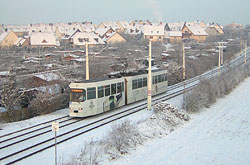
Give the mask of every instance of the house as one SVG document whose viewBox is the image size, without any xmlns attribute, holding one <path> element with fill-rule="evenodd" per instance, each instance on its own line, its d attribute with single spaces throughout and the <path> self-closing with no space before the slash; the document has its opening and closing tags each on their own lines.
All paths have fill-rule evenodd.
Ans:
<svg viewBox="0 0 250 165">
<path fill-rule="evenodd" d="M 58 46 L 57 44 L 55 35 L 53 33 L 49 33 L 33 32 L 35 33 L 31 33 L 30 38 L 30 46 L 33 47 L 54 47 Z"/>
<path fill-rule="evenodd" d="M 190 22 L 186 22 L 186 25 L 189 26 L 198 26 L 202 28 L 205 28 L 207 26 L 204 21 L 200 21 L 198 20 L 196 21 Z"/>
<path fill-rule="evenodd" d="M 131 24 L 128 25 L 132 26 L 143 25 L 141 26 L 148 25 L 152 25 L 152 23 L 148 20 L 144 21 L 140 20 L 135 20 L 129 23 Z"/>
<path fill-rule="evenodd" d="M 168 26 L 171 31 L 181 31 L 185 23 L 183 22 L 178 22 L 176 23 L 168 23 Z"/>
<path fill-rule="evenodd" d="M 225 26 L 228 28 L 231 29 L 243 29 L 243 25 L 238 23 L 232 23 Z"/>
<path fill-rule="evenodd" d="M 130 29 L 130 26 L 128 22 L 126 21 L 117 21 L 117 25 L 119 26 L 121 30 L 119 31 L 123 32 L 128 31 L 126 30 Z"/>
<path fill-rule="evenodd" d="M 0 46 L 3 47 L 9 47 L 14 46 L 14 44 L 18 38 L 18 36 L 12 31 L 7 31 L 9 32 L 5 32 L 1 34 L 0 35 Z"/>
<path fill-rule="evenodd" d="M 169 31 L 168 34 L 169 32 L 169 37 L 170 43 L 176 43 L 182 41 L 182 32 L 180 31 Z"/>
<path fill-rule="evenodd" d="M 29 45 L 29 41 L 26 39 L 22 38 L 18 38 L 14 44 L 16 47 L 28 47 Z"/>
<path fill-rule="evenodd" d="M 103 22 L 97 27 L 100 28 L 111 28 L 115 31 L 117 32 L 121 32 L 121 29 L 119 25 L 115 22 L 111 21 L 106 21 L 108 22 Z"/>
<path fill-rule="evenodd" d="M 144 38 L 149 39 L 154 42 L 157 41 L 161 41 L 162 43 L 164 36 L 164 25 L 157 26 L 153 25 L 145 25 L 144 28 Z"/>
<path fill-rule="evenodd" d="M 223 35 L 224 33 L 224 32 L 221 26 L 216 23 L 217 24 L 212 23 L 210 24 L 208 24 L 205 30 L 208 34 L 208 36 L 210 36 Z"/>
<path fill-rule="evenodd" d="M 114 32 L 108 36 L 102 39 L 108 44 L 114 44 L 119 43 L 126 42 L 126 39 L 119 34 L 120 33 Z"/>
<path fill-rule="evenodd" d="M 44 73 L 40 74 L 37 74 L 32 77 L 28 79 L 26 79 L 26 83 L 29 87 L 30 88 L 34 88 L 38 90 L 38 91 L 47 92 L 51 94 L 53 94 L 60 93 L 62 90 L 62 85 L 61 87 L 62 82 L 65 78 L 60 75 L 53 73 Z"/>
<path fill-rule="evenodd" d="M 97 34 L 100 38 L 104 38 L 105 37 L 106 38 L 111 35 L 111 34 L 115 32 L 111 27 L 107 27 L 105 28 L 99 28 L 95 30 L 95 34 Z"/>
<path fill-rule="evenodd" d="M 184 24 L 184 25 L 181 31 L 182 31 L 182 38 L 185 39 L 193 39 L 197 41 L 197 42 L 201 42 L 205 41 L 208 35 L 205 31 L 204 28 L 199 27 L 201 26 L 189 26 L 186 24 Z"/>
<path fill-rule="evenodd" d="M 60 76 L 57 74 L 50 72 L 46 73 L 43 73 L 34 75 L 33 77 L 29 78 L 29 82 L 28 83 L 30 87 L 37 87 L 50 85 L 59 83 L 60 82 L 64 79 L 64 78 Z"/>
</svg>

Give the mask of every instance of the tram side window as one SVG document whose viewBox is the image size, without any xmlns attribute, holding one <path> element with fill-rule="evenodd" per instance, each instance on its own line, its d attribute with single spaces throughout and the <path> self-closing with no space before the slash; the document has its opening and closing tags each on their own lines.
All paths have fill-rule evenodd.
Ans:
<svg viewBox="0 0 250 165">
<path fill-rule="evenodd" d="M 124 92 L 124 82 L 122 82 L 122 92 Z"/>
<path fill-rule="evenodd" d="M 117 83 L 117 93 L 121 93 L 122 91 L 122 83 Z"/>
<path fill-rule="evenodd" d="M 92 88 L 87 88 L 87 99 L 89 100 L 97 98 L 96 97 L 96 88 L 94 87 Z"/>
<path fill-rule="evenodd" d="M 110 85 L 106 85 L 105 88 L 105 96 L 109 96 L 110 94 Z"/>
<path fill-rule="evenodd" d="M 153 76 L 153 84 L 157 84 L 158 82 L 158 77 L 157 76 Z"/>
<path fill-rule="evenodd" d="M 111 94 L 116 94 L 116 84 L 111 84 Z"/>
<path fill-rule="evenodd" d="M 162 81 L 161 76 L 163 75 L 158 75 L 158 83 L 161 83 Z"/>
<path fill-rule="evenodd" d="M 165 80 L 165 75 L 163 75 L 165 74 L 161 75 L 161 82 L 164 82 Z"/>
<path fill-rule="evenodd" d="M 86 93 L 85 89 L 71 89 L 70 94 L 70 101 L 75 102 L 84 102 L 86 99 Z"/>
<path fill-rule="evenodd" d="M 138 86 L 137 81 L 138 80 L 132 80 L 132 89 L 137 89 Z"/>
<path fill-rule="evenodd" d="M 143 78 L 143 87 L 147 86 L 147 78 Z"/>
<path fill-rule="evenodd" d="M 142 79 L 138 79 L 138 88 L 141 88 L 143 85 Z"/>
<path fill-rule="evenodd" d="M 166 73 L 165 76 L 165 81 L 167 81 L 168 77 Z"/>
<path fill-rule="evenodd" d="M 98 89 L 98 98 L 104 97 L 104 87 L 103 86 L 99 86 Z"/>
</svg>

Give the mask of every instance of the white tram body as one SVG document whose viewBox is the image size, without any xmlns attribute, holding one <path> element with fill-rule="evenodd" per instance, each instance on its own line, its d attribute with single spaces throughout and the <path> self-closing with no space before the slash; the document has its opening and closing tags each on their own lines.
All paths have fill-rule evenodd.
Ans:
<svg viewBox="0 0 250 165">
<path fill-rule="evenodd" d="M 90 80 L 78 83 L 72 83 L 69 85 L 70 89 L 70 99 L 69 108 L 70 110 L 69 115 L 72 117 L 84 117 L 96 115 L 134 102 L 147 98 L 147 74 L 141 74 L 137 75 L 118 78 L 109 79 L 101 80 Z M 152 72 L 152 86 L 151 91 L 152 95 L 156 95 L 167 91 L 167 84 L 168 86 L 167 77 L 167 70 L 156 71 Z"/>
</svg>

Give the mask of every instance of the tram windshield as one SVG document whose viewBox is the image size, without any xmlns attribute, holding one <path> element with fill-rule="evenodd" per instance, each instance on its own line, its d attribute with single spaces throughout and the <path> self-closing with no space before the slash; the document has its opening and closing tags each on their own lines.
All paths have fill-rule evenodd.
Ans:
<svg viewBox="0 0 250 165">
<path fill-rule="evenodd" d="M 86 90 L 84 89 L 71 89 L 70 92 L 70 101 L 75 102 L 84 102 L 86 99 Z"/>
</svg>

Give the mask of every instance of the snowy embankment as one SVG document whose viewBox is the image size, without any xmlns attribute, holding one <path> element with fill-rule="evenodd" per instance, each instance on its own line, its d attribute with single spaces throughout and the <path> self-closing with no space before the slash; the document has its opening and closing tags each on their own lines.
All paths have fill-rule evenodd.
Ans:
<svg viewBox="0 0 250 165">
<path fill-rule="evenodd" d="M 125 154 L 112 153 L 121 158 L 116 160 L 106 159 L 107 155 L 99 159 L 99 164 L 188 164 L 249 164 L 250 160 L 248 156 L 250 153 L 250 104 L 248 101 L 250 97 L 250 78 L 248 78 L 237 88 L 229 95 L 222 99 L 219 99 L 215 105 L 208 109 L 204 109 L 200 114 L 191 115 L 191 121 L 185 121 L 186 117 L 183 113 L 177 113 L 168 111 L 169 116 L 159 116 L 151 111 L 142 111 L 126 118 L 134 123 L 137 123 L 143 139 L 143 143 L 132 148 Z M 110 137 L 106 137 L 113 126 L 110 124 L 58 145 L 58 162 L 67 162 L 75 156 L 79 158 L 81 151 L 89 141 L 97 142 Z M 1 133 L 6 133 L 12 130 L 27 126 L 42 121 L 67 113 L 67 108 L 52 115 L 36 117 L 38 118 L 15 123 L 3 124 Z M 18 164 L 54 164 L 54 148 L 49 149 L 17 163 Z M 182 96 L 169 100 L 170 103 L 180 109 Z M 115 123 L 121 123 L 119 120 Z M 163 122 L 164 120 L 169 122 Z"/>
<path fill-rule="evenodd" d="M 249 100 L 250 96 L 250 77 L 243 82 L 230 94 L 223 98 L 217 100 L 217 103 L 212 106 L 208 109 L 203 109 L 202 113 L 192 115 L 192 120 L 183 127 L 178 129 L 170 134 L 159 139 L 155 139 L 146 143 L 142 146 L 139 146 L 136 150 L 116 161 L 110 161 L 105 163 L 110 164 L 165 164 L 223 164 L 227 165 L 232 164 L 250 164 L 250 104 Z"/>
</svg>

